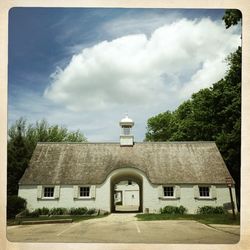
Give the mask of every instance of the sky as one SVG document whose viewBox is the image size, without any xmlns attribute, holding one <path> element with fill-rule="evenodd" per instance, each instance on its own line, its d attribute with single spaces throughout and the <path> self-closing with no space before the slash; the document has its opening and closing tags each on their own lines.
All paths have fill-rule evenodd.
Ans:
<svg viewBox="0 0 250 250">
<path fill-rule="evenodd" d="M 67 127 L 70 131 L 79 130 L 85 135 L 90 142 L 101 142 L 118 141 L 120 133 L 119 122 L 126 114 L 136 122 L 133 131 L 136 141 L 142 141 L 145 137 L 147 120 L 151 117 L 168 110 L 173 111 L 184 101 L 190 98 L 192 94 L 203 88 L 209 87 L 225 76 L 228 67 L 225 60 L 228 55 L 236 50 L 241 42 L 240 37 L 241 29 L 236 26 L 226 29 L 222 19 L 225 10 L 207 9 L 146 9 L 104 8 L 12 8 L 9 13 L 9 54 L 8 77 L 8 127 L 21 117 L 25 117 L 30 124 L 45 118 L 52 125 L 57 124 Z"/>
</svg>

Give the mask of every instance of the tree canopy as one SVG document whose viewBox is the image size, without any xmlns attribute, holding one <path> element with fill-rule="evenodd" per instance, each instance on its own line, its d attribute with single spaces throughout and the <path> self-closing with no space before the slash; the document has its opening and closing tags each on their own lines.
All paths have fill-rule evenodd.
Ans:
<svg viewBox="0 0 250 250">
<path fill-rule="evenodd" d="M 239 23 L 242 19 L 242 14 L 240 10 L 236 9 L 230 9 L 226 10 L 224 15 L 223 18 L 222 18 L 225 23 L 226 27 L 227 28 L 232 27 L 230 26 L 235 25 Z"/>
<path fill-rule="evenodd" d="M 7 161 L 8 161 L 7 168 L 7 191 L 8 195 L 16 195 L 18 190 L 18 183 L 28 165 L 28 163 L 36 146 L 37 142 L 82 142 L 87 141 L 83 134 L 79 131 L 70 132 L 68 129 L 62 126 L 54 125 L 49 125 L 46 120 L 38 121 L 34 124 L 27 124 L 27 120 L 20 118 L 9 128 L 8 133 L 8 145 L 7 152 L 8 150 Z"/>
</svg>

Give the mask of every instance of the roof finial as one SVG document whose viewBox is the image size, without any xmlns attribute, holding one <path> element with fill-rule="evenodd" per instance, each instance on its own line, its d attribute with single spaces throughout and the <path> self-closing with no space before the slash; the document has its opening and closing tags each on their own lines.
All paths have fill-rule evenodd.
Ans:
<svg viewBox="0 0 250 250">
<path fill-rule="evenodd" d="M 125 116 L 127 119 L 128 117 L 128 111 L 126 111 Z"/>
</svg>

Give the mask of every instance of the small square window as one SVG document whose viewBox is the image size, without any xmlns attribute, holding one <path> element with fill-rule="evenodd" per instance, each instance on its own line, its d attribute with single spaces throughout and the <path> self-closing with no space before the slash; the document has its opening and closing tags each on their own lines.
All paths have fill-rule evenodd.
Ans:
<svg viewBox="0 0 250 250">
<path fill-rule="evenodd" d="M 132 185 L 132 181 L 130 179 L 128 182 L 128 185 Z"/>
<path fill-rule="evenodd" d="M 205 186 L 207 187 L 199 187 L 199 193 L 200 197 L 209 197 L 210 195 L 209 191 L 209 187 Z"/>
<path fill-rule="evenodd" d="M 90 187 L 80 187 L 79 190 L 79 196 L 82 197 L 89 197 L 90 195 Z"/>
<path fill-rule="evenodd" d="M 54 187 L 44 187 L 44 191 L 43 196 L 45 198 L 50 198 L 54 197 Z"/>
<path fill-rule="evenodd" d="M 173 197 L 174 195 L 174 187 L 170 186 L 168 187 L 163 187 L 164 195 L 164 197 Z"/>
</svg>

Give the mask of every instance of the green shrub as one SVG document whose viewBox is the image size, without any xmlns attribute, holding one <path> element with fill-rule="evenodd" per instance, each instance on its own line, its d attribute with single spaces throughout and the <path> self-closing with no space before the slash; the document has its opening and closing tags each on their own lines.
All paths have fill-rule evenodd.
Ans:
<svg viewBox="0 0 250 250">
<path fill-rule="evenodd" d="M 204 207 L 199 207 L 197 211 L 198 214 L 225 214 L 225 211 L 222 206 L 213 207 L 211 206 L 202 206 Z"/>
<path fill-rule="evenodd" d="M 33 217 L 38 217 L 40 215 L 39 210 L 40 209 L 35 209 L 34 211 L 30 212 L 28 216 Z"/>
<path fill-rule="evenodd" d="M 38 211 L 39 211 L 39 215 L 49 215 L 50 210 L 48 208 L 44 207 L 43 208 L 39 208 Z"/>
<path fill-rule="evenodd" d="M 179 208 L 179 214 L 186 214 L 187 212 L 187 208 L 185 208 L 185 207 L 181 205 Z"/>
<path fill-rule="evenodd" d="M 166 206 L 160 209 L 160 211 L 161 214 L 184 214 L 188 211 L 187 210 L 186 208 L 182 206 L 178 207 L 174 206 Z"/>
<path fill-rule="evenodd" d="M 22 198 L 15 195 L 16 196 L 8 196 L 7 199 L 7 218 L 13 218 L 19 213 L 25 209 L 26 209 L 26 204 L 27 204 L 26 200 Z"/>
<path fill-rule="evenodd" d="M 91 215 L 95 213 L 96 213 L 96 209 L 92 208 L 90 209 L 88 209 L 86 213 L 86 214 Z"/>
<path fill-rule="evenodd" d="M 51 211 L 47 208 L 43 207 L 44 208 L 38 208 L 27 214 L 27 216 L 34 217 L 38 217 L 40 215 L 49 215 L 49 211 Z"/>
<path fill-rule="evenodd" d="M 85 213 L 89 210 L 85 207 L 81 207 L 77 208 L 72 208 L 69 210 L 69 214 L 72 215 L 82 215 L 87 214 Z"/>
<path fill-rule="evenodd" d="M 68 214 L 68 210 L 66 208 L 62 208 L 58 207 L 60 208 L 53 208 L 49 211 L 49 215 L 63 215 Z"/>
</svg>

